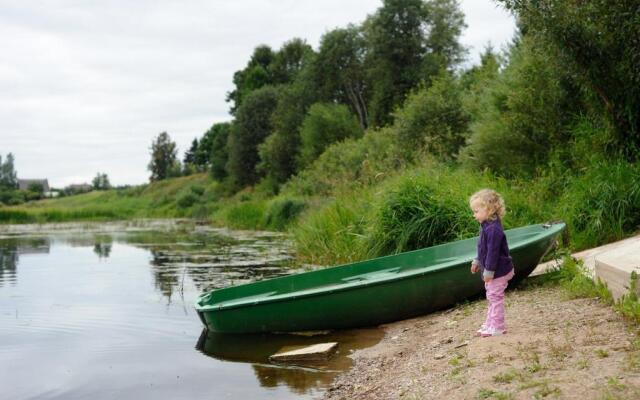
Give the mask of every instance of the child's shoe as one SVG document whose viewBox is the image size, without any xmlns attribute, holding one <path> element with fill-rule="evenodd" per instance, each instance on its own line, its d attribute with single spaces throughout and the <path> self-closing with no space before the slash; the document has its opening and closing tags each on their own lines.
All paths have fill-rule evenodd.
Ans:
<svg viewBox="0 0 640 400">
<path fill-rule="evenodd" d="M 475 336 L 478 337 L 482 336 L 482 333 L 486 331 L 487 329 L 486 325 L 487 324 L 483 323 L 480 328 L 476 331 Z"/>
<path fill-rule="evenodd" d="M 501 330 L 491 327 L 481 332 L 481 336 L 484 337 L 496 336 L 500 336 L 507 333 L 507 331 L 505 330 Z"/>
</svg>

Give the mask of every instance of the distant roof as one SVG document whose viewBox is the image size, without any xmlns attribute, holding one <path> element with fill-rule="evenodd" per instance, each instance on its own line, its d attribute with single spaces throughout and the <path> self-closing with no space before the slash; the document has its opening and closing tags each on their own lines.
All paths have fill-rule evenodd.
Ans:
<svg viewBox="0 0 640 400">
<path fill-rule="evenodd" d="M 50 191 L 49 185 L 48 183 L 48 179 L 18 179 L 18 185 L 20 190 L 28 190 L 31 185 L 41 185 L 43 189 L 44 193 Z"/>
</svg>

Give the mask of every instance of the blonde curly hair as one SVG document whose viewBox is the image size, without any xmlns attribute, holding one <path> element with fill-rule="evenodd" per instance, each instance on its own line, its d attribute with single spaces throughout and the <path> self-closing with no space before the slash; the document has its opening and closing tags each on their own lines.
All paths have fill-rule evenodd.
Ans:
<svg viewBox="0 0 640 400">
<path fill-rule="evenodd" d="M 473 204 L 477 204 L 489 211 L 489 219 L 493 220 L 497 218 L 503 218 L 506 212 L 505 202 L 500 194 L 491 189 L 482 189 L 472 195 L 469 200 L 469 206 L 473 208 Z"/>
</svg>

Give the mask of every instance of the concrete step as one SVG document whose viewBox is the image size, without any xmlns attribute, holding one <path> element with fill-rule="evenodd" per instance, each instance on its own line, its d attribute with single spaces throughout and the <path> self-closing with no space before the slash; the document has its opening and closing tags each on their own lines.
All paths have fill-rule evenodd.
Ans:
<svg viewBox="0 0 640 400">
<path fill-rule="evenodd" d="M 607 284 L 612 293 L 613 297 L 617 300 L 623 295 L 629 293 L 630 287 L 629 288 L 631 274 L 634 270 L 638 274 L 640 274 L 640 240 L 636 241 L 631 241 L 619 247 L 600 253 L 595 256 L 595 275 Z"/>
<path fill-rule="evenodd" d="M 635 271 L 640 274 L 640 234 L 623 240 L 572 254 L 573 258 L 583 261 L 587 273 L 592 278 L 599 278 L 608 285 L 615 299 L 619 298 L 624 294 L 628 293 L 631 272 Z M 548 262 L 539 264 L 536 269 L 532 272 L 531 276 L 543 274 L 557 266 L 556 259 Z"/>
<path fill-rule="evenodd" d="M 611 243 L 598 247 L 571 254 L 573 258 L 583 261 L 585 268 L 592 278 L 595 276 L 595 260 L 598 255 L 608 251 L 634 244 L 634 243 L 640 246 L 640 234 L 620 241 Z M 529 275 L 532 276 L 543 274 L 554 268 L 557 264 L 556 260 L 552 260 L 547 262 L 539 264 L 535 270 Z M 561 263 L 563 260 L 557 260 Z"/>
</svg>

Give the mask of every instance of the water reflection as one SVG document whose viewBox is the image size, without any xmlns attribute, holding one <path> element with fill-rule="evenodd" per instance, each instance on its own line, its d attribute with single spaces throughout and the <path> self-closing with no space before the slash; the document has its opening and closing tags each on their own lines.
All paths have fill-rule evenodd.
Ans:
<svg viewBox="0 0 640 400">
<path fill-rule="evenodd" d="M 149 231 L 94 233 L 89 232 L 82 234 L 62 232 L 41 237 L 22 237 L 0 238 L 0 286 L 5 282 L 15 282 L 18 274 L 17 268 L 20 254 L 48 253 L 52 242 L 78 248 L 90 247 L 98 259 L 106 261 L 112 254 L 115 244 L 124 244 L 149 251 L 155 288 L 166 298 L 168 305 L 176 294 L 184 291 L 185 280 L 189 279 L 200 292 L 292 273 L 290 245 L 280 235 L 267 233 L 237 232 L 200 227 L 200 231 L 192 231 L 193 227 L 169 231 Z"/>
<path fill-rule="evenodd" d="M 50 250 L 50 244 L 48 239 L 44 238 L 9 238 L 0 240 L 0 287 L 6 282 L 15 284 L 17 277 L 17 269 L 20 255 L 35 254 L 48 254 Z"/>
<path fill-rule="evenodd" d="M 44 228 L 22 236 L 7 231 L 0 239 L 0 387 L 11 389 L 2 398 L 46 398 L 52 389 L 58 390 L 61 398 L 109 398 L 109 392 L 102 382 L 117 382 L 123 398 L 140 398 L 138 390 L 157 388 L 156 399 L 184 398 L 181 394 L 193 392 L 211 397 L 213 381 L 215 396 L 230 393 L 233 399 L 245 393 L 244 398 L 311 398 L 328 386 L 337 372 L 350 366 L 349 354 L 355 349 L 369 346 L 380 340 L 382 333 L 376 330 L 349 331 L 314 337 L 287 335 L 243 335 L 223 336 L 204 333 L 198 338 L 202 325 L 191 306 L 198 295 L 207 290 L 299 272 L 292 263 L 291 246 L 281 234 L 235 232 L 199 227 L 168 231 L 46 232 Z M 286 366 L 270 363 L 267 357 L 285 346 L 311 344 L 334 340 L 340 343 L 336 356 L 328 362 Z M 177 377 L 185 384 L 185 389 L 173 384 L 170 377 Z M 33 374 L 43 378 L 32 383 Z M 195 340 L 199 351 L 192 351 Z M 170 390 L 185 390 L 179 395 Z"/>
<path fill-rule="evenodd" d="M 362 329 L 322 333 L 315 335 L 273 334 L 222 334 L 209 331 L 204 329 L 196 345 L 196 349 L 206 355 L 220 360 L 251 363 L 257 379 L 262 387 L 276 387 L 285 385 L 295 393 L 308 394 L 319 389 L 328 387 L 338 372 L 345 370 L 351 366 L 352 362 L 349 356 L 353 351 L 371 346 L 379 342 L 383 336 L 383 332 L 379 329 Z M 269 362 L 269 356 L 276 353 L 284 347 L 302 347 L 324 342 L 339 342 L 338 350 L 330 360 L 298 362 L 294 365 L 281 365 Z"/>
</svg>

